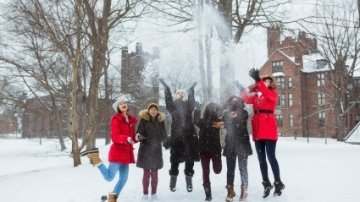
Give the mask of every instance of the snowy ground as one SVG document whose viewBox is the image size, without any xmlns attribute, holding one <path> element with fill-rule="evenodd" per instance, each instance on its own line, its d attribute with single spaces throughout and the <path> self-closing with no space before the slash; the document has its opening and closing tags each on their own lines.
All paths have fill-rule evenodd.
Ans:
<svg viewBox="0 0 360 202">
<path fill-rule="evenodd" d="M 43 139 L 40 146 L 40 139 L 22 139 L 9 138 L 0 140 L 0 201 L 15 202 L 99 202 L 100 196 L 111 191 L 115 182 L 107 182 L 103 180 L 97 169 L 89 165 L 85 156 L 82 160 L 84 164 L 76 168 L 72 167 L 72 160 L 69 156 L 69 151 L 60 152 L 58 142 L 54 140 Z M 354 202 L 359 201 L 358 193 L 360 186 L 360 146 L 346 144 L 330 140 L 326 146 L 323 139 L 310 139 L 310 143 L 306 143 L 306 139 L 280 138 L 277 152 L 283 181 L 286 187 L 282 196 L 275 198 L 271 196 L 267 199 L 261 199 L 262 187 L 256 154 L 249 158 L 249 196 L 248 201 L 253 202 L 271 201 L 284 202 L 331 202 L 335 201 Z M 183 172 L 179 175 L 177 189 L 174 193 L 168 190 L 169 151 L 164 149 L 164 168 L 160 171 L 158 192 L 159 202 L 172 201 L 183 202 L 204 201 L 204 194 L 202 184 L 200 163 L 195 163 L 194 190 L 191 194 L 186 192 Z M 142 191 L 141 179 L 142 175 L 142 170 L 132 165 L 130 169 L 129 179 L 118 200 L 120 202 L 132 202 L 141 201 Z M 225 196 L 226 170 L 225 160 L 223 157 L 223 171 L 218 175 L 211 174 L 213 197 L 213 202 L 224 201 Z M 102 146 L 104 141 L 100 139 L 98 143 L 101 153 L 101 157 L 106 160 L 109 146 Z M 239 173 L 237 171 L 235 187 L 238 194 L 240 185 Z M 183 171 L 183 165 L 179 168 Z M 238 201 L 237 197 L 234 201 Z"/>
</svg>

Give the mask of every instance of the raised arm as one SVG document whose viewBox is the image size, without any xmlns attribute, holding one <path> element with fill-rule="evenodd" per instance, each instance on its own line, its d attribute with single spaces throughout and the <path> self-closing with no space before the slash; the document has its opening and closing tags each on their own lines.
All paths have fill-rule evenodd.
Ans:
<svg viewBox="0 0 360 202">
<path fill-rule="evenodd" d="M 172 95 L 170 89 L 170 88 L 165 82 L 163 79 L 160 79 L 160 83 L 164 86 L 165 102 L 167 110 L 171 113 L 171 112 L 175 111 L 175 107 Z"/>
<path fill-rule="evenodd" d="M 188 93 L 188 98 L 189 108 L 192 112 L 195 108 L 195 100 L 194 93 L 194 89 L 197 84 L 195 81 L 192 86 L 189 88 Z"/>
</svg>

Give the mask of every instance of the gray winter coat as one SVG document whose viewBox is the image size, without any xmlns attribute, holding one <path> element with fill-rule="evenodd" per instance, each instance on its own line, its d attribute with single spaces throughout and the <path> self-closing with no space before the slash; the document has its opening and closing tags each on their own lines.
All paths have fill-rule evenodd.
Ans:
<svg viewBox="0 0 360 202">
<path fill-rule="evenodd" d="M 247 128 L 247 124 L 248 114 L 246 110 L 242 109 L 238 109 L 236 118 L 231 117 L 230 112 L 228 111 L 227 110 L 224 114 L 223 119 L 227 132 L 225 140 L 225 145 L 223 153 L 223 155 L 228 157 L 240 155 L 246 157 L 252 154 L 252 150 L 250 142 L 249 134 Z"/>
</svg>

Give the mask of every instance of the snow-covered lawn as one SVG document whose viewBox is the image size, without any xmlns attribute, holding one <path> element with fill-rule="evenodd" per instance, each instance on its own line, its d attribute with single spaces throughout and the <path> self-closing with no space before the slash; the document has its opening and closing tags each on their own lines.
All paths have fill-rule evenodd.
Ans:
<svg viewBox="0 0 360 202">
<path fill-rule="evenodd" d="M 82 158 L 83 165 L 74 168 L 72 160 L 69 155 L 69 150 L 61 153 L 56 139 L 43 139 L 41 146 L 39 139 L 22 139 L 9 138 L 0 140 L 0 201 L 11 202 L 100 202 L 100 196 L 112 190 L 115 182 L 107 182 L 103 180 L 97 169 L 89 165 L 86 157 Z M 310 139 L 310 143 L 306 143 L 306 139 L 280 138 L 278 142 L 277 153 L 281 171 L 281 175 L 286 187 L 282 196 L 275 198 L 271 196 L 267 199 L 261 199 L 262 189 L 260 172 L 256 154 L 249 157 L 249 194 L 248 201 L 253 202 L 269 201 L 288 202 L 296 202 L 300 201 L 309 202 L 359 202 L 358 194 L 360 189 L 360 146 L 347 144 L 328 139 L 328 144 L 324 145 L 324 139 Z M 172 201 L 183 202 L 204 201 L 205 197 L 203 192 L 200 163 L 195 163 L 194 191 L 190 193 L 186 192 L 184 175 L 181 171 L 178 178 L 177 191 L 173 193 L 168 188 L 169 150 L 164 150 L 164 168 L 160 170 L 158 191 L 159 201 L 168 202 Z M 120 202 L 132 202 L 141 201 L 142 191 L 142 170 L 131 164 L 129 179 L 118 200 Z M 225 184 L 226 180 L 226 167 L 225 158 L 223 158 L 223 171 L 218 175 L 211 174 L 213 197 L 214 202 L 224 201 L 226 194 Z M 106 163 L 108 147 L 104 145 L 104 140 L 100 139 L 98 143 L 100 150 L 100 155 Z M 237 171 L 235 187 L 238 194 L 240 187 L 239 174 Z M 183 170 L 184 164 L 179 169 Z M 67 142 L 70 149 L 70 142 Z M 237 197 L 234 201 L 238 201 Z"/>
</svg>

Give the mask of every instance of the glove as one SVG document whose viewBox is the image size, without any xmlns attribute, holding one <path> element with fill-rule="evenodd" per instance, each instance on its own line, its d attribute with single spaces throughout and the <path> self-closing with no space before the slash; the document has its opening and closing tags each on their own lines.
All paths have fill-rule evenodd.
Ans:
<svg viewBox="0 0 360 202">
<path fill-rule="evenodd" d="M 249 75 L 257 82 L 261 80 L 259 75 L 259 71 L 256 69 L 252 68 L 249 72 Z"/>
<path fill-rule="evenodd" d="M 197 84 L 197 82 L 194 82 L 191 87 L 192 88 L 194 88 Z"/>
<path fill-rule="evenodd" d="M 244 90 L 245 92 L 245 88 L 240 84 L 238 80 L 236 80 L 235 82 L 234 80 L 234 84 L 240 91 L 241 94 Z"/>
<path fill-rule="evenodd" d="M 160 83 L 164 86 L 167 87 L 167 85 L 163 79 L 159 79 Z"/>
<path fill-rule="evenodd" d="M 169 149 L 171 145 L 171 141 L 170 137 L 167 137 L 163 142 L 163 146 L 165 149 Z"/>
<path fill-rule="evenodd" d="M 146 139 L 147 138 L 139 133 L 137 133 L 136 136 L 138 140 L 139 141 L 143 143 L 145 142 Z"/>
</svg>

